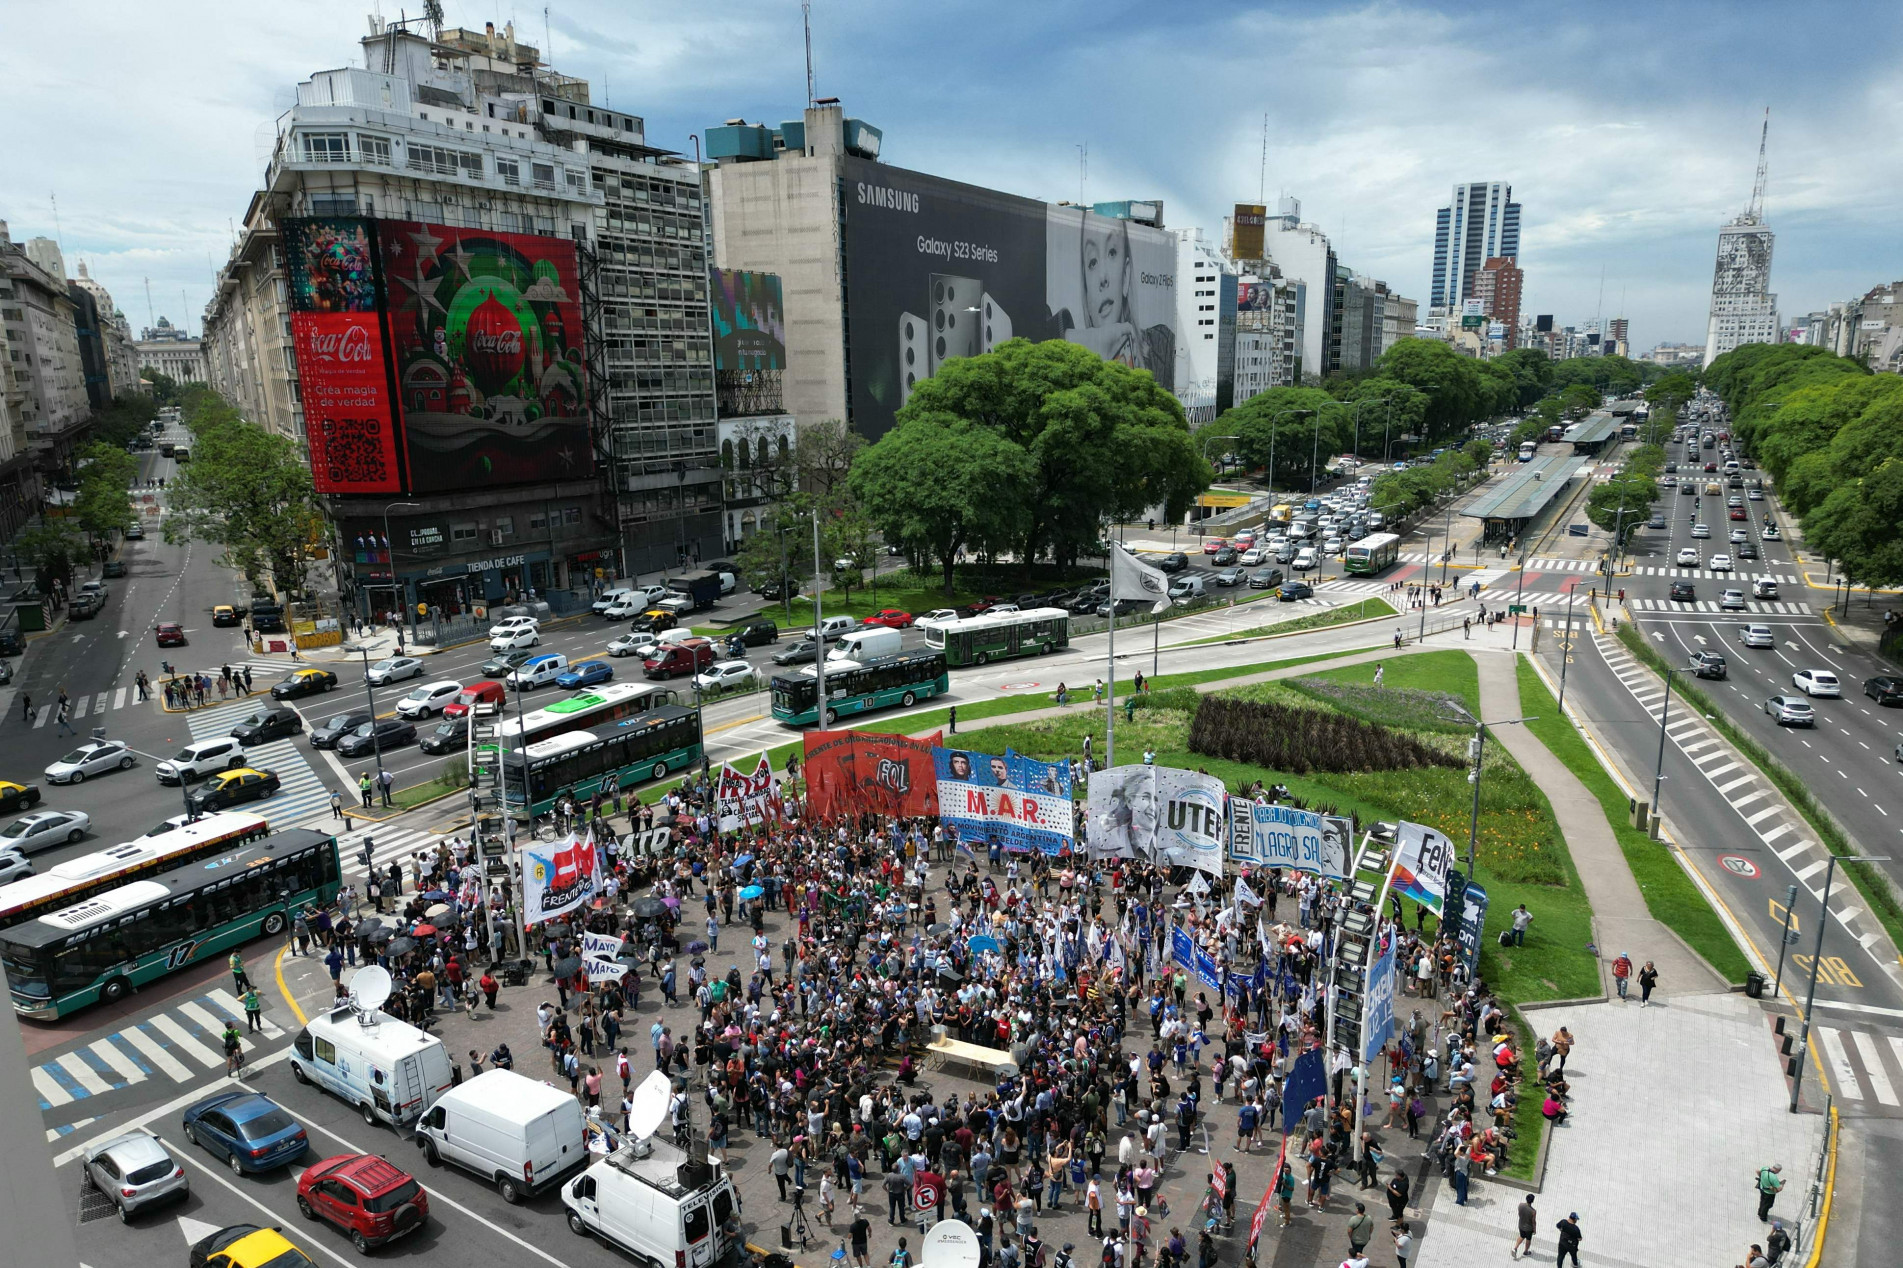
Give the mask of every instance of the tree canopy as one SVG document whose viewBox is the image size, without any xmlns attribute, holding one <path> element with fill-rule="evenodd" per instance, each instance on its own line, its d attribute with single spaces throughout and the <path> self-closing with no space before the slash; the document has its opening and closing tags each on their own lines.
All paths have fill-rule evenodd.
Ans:
<svg viewBox="0 0 1903 1268">
<path fill-rule="evenodd" d="M 311 548 L 322 539 L 323 520 L 315 501 L 310 470 L 294 442 L 242 419 L 234 408 L 207 389 L 187 393 L 184 417 L 193 435 L 193 458 L 170 483 L 164 534 L 169 543 L 196 539 L 223 547 L 227 564 L 243 572 L 255 587 L 271 579 L 279 590 L 302 590 Z"/>
<path fill-rule="evenodd" d="M 1334 399 L 1326 390 L 1312 387 L 1273 387 L 1228 410 L 1199 434 L 1236 436 L 1233 449 L 1249 468 L 1264 468 L 1273 487 L 1307 488 L 1312 471 L 1331 454 L 1346 450 L 1352 439 L 1352 419 L 1357 407 Z M 1358 409 L 1368 421 L 1384 416 L 1385 410 L 1363 405 Z M 1379 422 L 1375 422 L 1375 444 L 1379 446 Z M 1370 438 L 1367 425 L 1363 426 L 1363 440 Z M 1403 434 L 1397 420 L 1394 435 Z"/>
</svg>

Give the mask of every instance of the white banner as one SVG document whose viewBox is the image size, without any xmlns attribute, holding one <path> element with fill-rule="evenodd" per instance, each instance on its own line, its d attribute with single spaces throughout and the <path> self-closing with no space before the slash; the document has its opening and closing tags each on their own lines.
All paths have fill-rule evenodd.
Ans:
<svg viewBox="0 0 1903 1268">
<path fill-rule="evenodd" d="M 1336 879 L 1346 878 L 1352 860 L 1352 821 L 1283 805 L 1261 804 L 1239 797 L 1229 798 L 1229 858 L 1263 867 L 1305 871 Z"/>
<path fill-rule="evenodd" d="M 1174 768 L 1156 767 L 1157 795 L 1163 808 L 1154 855 L 1156 861 L 1169 866 L 1188 866 L 1217 877 L 1222 874 L 1223 858 L 1225 787 L 1220 779 L 1206 774 Z"/>
<path fill-rule="evenodd" d="M 1192 771 L 1132 764 L 1090 774 L 1086 799 L 1091 856 L 1146 859 L 1166 866 L 1187 866 L 1218 877 L 1222 871 L 1224 787 L 1219 779 Z"/>
<path fill-rule="evenodd" d="M 1453 846 L 1449 838 L 1432 828 L 1402 820 L 1397 826 L 1397 841 L 1392 868 L 1391 892 L 1414 899 L 1439 915 L 1444 903 L 1447 875 L 1453 859 Z"/>
<path fill-rule="evenodd" d="M 1169 584 L 1167 576 L 1154 566 L 1144 563 L 1120 545 L 1114 543 L 1110 551 L 1111 566 L 1110 571 L 1112 600 L 1148 599 L 1153 601 L 1152 612 L 1161 612 L 1171 604 L 1168 595 Z"/>
<path fill-rule="evenodd" d="M 1151 859 L 1159 820 L 1154 767 L 1132 764 L 1093 772 L 1087 778 L 1086 810 L 1089 835 L 1089 854 L 1094 858 Z"/>
<path fill-rule="evenodd" d="M 592 900 L 597 890 L 597 850 L 592 838 L 585 840 L 572 832 L 564 843 L 538 843 L 522 846 L 525 924 L 531 927 L 575 909 Z"/>
<path fill-rule="evenodd" d="M 583 959 L 614 960 L 624 946 L 624 939 L 613 935 L 585 931 L 580 942 Z"/>
</svg>

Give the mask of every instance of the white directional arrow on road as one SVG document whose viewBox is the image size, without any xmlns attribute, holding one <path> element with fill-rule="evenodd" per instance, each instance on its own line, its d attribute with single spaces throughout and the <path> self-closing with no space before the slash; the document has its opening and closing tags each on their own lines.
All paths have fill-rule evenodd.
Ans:
<svg viewBox="0 0 1903 1268">
<path fill-rule="evenodd" d="M 1664 640 L 1664 634 L 1661 632 L 1655 631 L 1650 635 L 1655 639 L 1662 641 Z"/>
<path fill-rule="evenodd" d="M 196 1244 L 200 1240 L 218 1231 L 222 1226 L 183 1216 L 177 1217 L 177 1223 L 188 1245 Z"/>
<path fill-rule="evenodd" d="M 1704 636 L 1695 634 L 1693 637 L 1696 642 L 1702 645 L 1708 641 Z"/>
</svg>

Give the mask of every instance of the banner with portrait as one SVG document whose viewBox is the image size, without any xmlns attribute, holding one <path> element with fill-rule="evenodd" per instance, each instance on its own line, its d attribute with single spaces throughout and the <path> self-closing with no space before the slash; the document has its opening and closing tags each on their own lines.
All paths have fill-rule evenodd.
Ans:
<svg viewBox="0 0 1903 1268">
<path fill-rule="evenodd" d="M 1074 842 L 1074 811 L 1068 763 L 1046 763 L 1009 750 L 1001 756 L 959 749 L 934 748 L 933 755 L 940 820 L 975 848 L 988 848 L 993 842 L 1005 849 L 1057 855 L 1068 851 Z"/>
<path fill-rule="evenodd" d="M 522 846 L 525 924 L 532 927 L 582 906 L 594 898 L 598 884 L 597 849 L 593 840 L 571 833 L 565 841 L 557 843 L 538 843 Z"/>
<path fill-rule="evenodd" d="M 1397 837 L 1392 868 L 1391 892 L 1415 900 L 1439 916 L 1443 910 L 1448 874 L 1454 854 L 1452 842 L 1443 834 L 1432 828 L 1402 820 L 1397 826 Z"/>
<path fill-rule="evenodd" d="M 899 735 L 848 730 L 807 731 L 802 740 L 809 812 L 821 818 L 850 814 L 871 813 L 911 817 L 938 813 L 933 752 L 943 733 L 918 740 Z"/>
<path fill-rule="evenodd" d="M 1219 778 L 1190 771 L 1147 765 L 1131 765 L 1095 772 L 1089 777 L 1087 804 L 1089 849 L 1092 856 L 1141 859 L 1165 866 L 1182 866 L 1219 876 L 1222 870 L 1225 790 Z"/>
<path fill-rule="evenodd" d="M 1256 803 L 1246 798 L 1230 797 L 1228 858 L 1256 866 L 1304 871 L 1335 879 L 1346 879 L 1351 868 L 1353 820 L 1282 805 Z"/>
</svg>

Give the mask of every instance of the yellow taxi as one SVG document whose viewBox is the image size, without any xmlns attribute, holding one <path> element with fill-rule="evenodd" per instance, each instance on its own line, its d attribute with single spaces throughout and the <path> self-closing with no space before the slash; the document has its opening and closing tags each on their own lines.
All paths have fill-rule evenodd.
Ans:
<svg viewBox="0 0 1903 1268">
<path fill-rule="evenodd" d="M 316 1268 L 313 1260 L 276 1229 L 239 1223 L 219 1230 L 193 1244 L 188 1253 L 189 1268 Z"/>
<path fill-rule="evenodd" d="M 247 767 L 238 767 L 213 774 L 190 795 L 194 809 L 204 812 L 224 809 L 248 801 L 267 798 L 280 789 L 280 778 L 275 772 Z"/>
<path fill-rule="evenodd" d="M 41 799 L 41 792 L 36 785 L 24 785 L 9 781 L 0 780 L 0 813 L 8 813 L 37 805 Z"/>
<path fill-rule="evenodd" d="M 330 691 L 338 685 L 339 678 L 333 671 L 312 667 L 305 667 L 297 670 L 271 688 L 271 695 L 276 699 L 290 699 Z"/>
<path fill-rule="evenodd" d="M 216 605 L 212 610 L 212 623 L 214 627 L 232 627 L 240 624 L 241 619 L 235 607 L 231 605 Z"/>
</svg>

